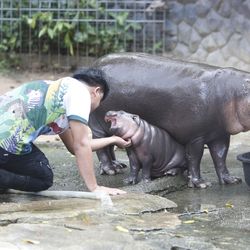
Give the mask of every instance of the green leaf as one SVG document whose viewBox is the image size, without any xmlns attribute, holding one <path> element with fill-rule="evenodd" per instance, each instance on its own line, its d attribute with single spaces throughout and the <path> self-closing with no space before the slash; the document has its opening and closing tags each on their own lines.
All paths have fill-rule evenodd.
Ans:
<svg viewBox="0 0 250 250">
<path fill-rule="evenodd" d="M 58 30 L 60 34 L 61 30 L 62 32 L 63 27 L 63 23 L 58 21 L 55 26 L 54 28 L 54 32 L 56 30 Z"/>
<path fill-rule="evenodd" d="M 88 34 L 85 32 L 76 32 L 74 36 L 74 41 L 75 41 L 79 43 L 84 42 L 88 40 Z"/>
<path fill-rule="evenodd" d="M 66 22 L 64 22 L 63 24 L 63 28 L 64 27 L 67 29 L 71 29 L 72 28 L 71 24 L 70 24 Z"/>
<path fill-rule="evenodd" d="M 67 33 L 66 34 L 64 38 L 64 41 L 67 48 L 69 48 L 71 56 L 72 55 L 74 54 L 73 45 L 69 32 Z"/>
<path fill-rule="evenodd" d="M 124 26 L 124 25 L 126 21 L 126 18 L 128 17 L 122 16 L 117 16 L 116 20 L 117 20 L 118 25 L 123 26 Z"/>
<path fill-rule="evenodd" d="M 73 45 L 71 43 L 70 46 L 70 55 L 74 55 Z"/>
<path fill-rule="evenodd" d="M 46 34 L 47 30 L 47 26 L 44 26 L 40 31 L 38 35 L 39 38 Z"/>
<path fill-rule="evenodd" d="M 50 39 L 52 40 L 54 37 L 54 31 L 50 28 L 48 28 L 48 34 Z"/>
</svg>

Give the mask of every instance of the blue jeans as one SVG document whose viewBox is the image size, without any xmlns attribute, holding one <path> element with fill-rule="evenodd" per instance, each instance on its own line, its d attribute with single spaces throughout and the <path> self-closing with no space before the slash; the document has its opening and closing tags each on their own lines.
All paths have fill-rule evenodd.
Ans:
<svg viewBox="0 0 250 250">
<path fill-rule="evenodd" d="M 45 155 L 33 144 L 32 151 L 31 153 L 23 155 L 15 155 L 8 152 L 0 147 L 0 189 L 14 189 L 24 191 L 30 191 L 35 192 L 45 190 L 52 186 L 53 182 L 53 173 L 50 167 L 49 162 Z"/>
</svg>

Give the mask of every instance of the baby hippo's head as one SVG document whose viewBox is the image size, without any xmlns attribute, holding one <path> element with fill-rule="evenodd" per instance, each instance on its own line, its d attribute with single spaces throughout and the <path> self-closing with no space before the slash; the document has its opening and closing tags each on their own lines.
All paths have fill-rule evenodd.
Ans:
<svg viewBox="0 0 250 250">
<path fill-rule="evenodd" d="M 124 111 L 108 111 L 105 116 L 105 121 L 111 123 L 110 130 L 113 134 L 121 137 L 124 139 L 128 139 L 132 137 L 138 129 L 140 124 L 140 119 L 138 115 L 131 114 Z"/>
</svg>

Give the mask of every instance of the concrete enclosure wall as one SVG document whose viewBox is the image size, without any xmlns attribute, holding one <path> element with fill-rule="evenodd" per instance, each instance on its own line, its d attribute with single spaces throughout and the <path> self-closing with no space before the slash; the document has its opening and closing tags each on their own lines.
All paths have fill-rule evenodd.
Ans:
<svg viewBox="0 0 250 250">
<path fill-rule="evenodd" d="M 189 60 L 207 63 L 213 65 L 235 67 L 244 70 L 250 71 L 250 11 L 250 0 L 166 0 L 168 11 L 166 29 L 167 38 L 166 41 L 166 46 L 168 50 L 167 54 L 172 56 Z"/>
</svg>

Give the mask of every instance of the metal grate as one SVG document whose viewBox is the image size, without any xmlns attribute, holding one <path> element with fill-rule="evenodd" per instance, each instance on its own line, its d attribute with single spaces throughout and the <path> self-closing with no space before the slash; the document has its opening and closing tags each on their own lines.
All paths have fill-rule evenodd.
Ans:
<svg viewBox="0 0 250 250">
<path fill-rule="evenodd" d="M 121 33 L 118 38 L 121 46 L 116 50 L 134 52 L 144 52 L 156 54 L 161 54 L 165 52 L 165 39 L 166 35 L 165 28 L 167 12 L 164 1 L 138 0 L 67 0 L 0 0 L 0 45 L 6 37 L 6 33 L 10 36 L 16 36 L 19 44 L 16 44 L 17 53 L 38 54 L 40 59 L 43 54 L 57 55 L 59 62 L 61 54 L 70 57 L 70 50 L 61 47 L 63 37 L 57 37 L 57 42 L 51 45 L 49 39 L 39 39 L 34 44 L 34 30 L 24 25 L 21 21 L 24 16 L 31 17 L 38 13 L 53 13 L 53 22 L 60 21 L 75 23 L 77 29 L 82 33 L 84 24 L 88 24 L 93 28 L 96 36 L 101 38 L 101 32 L 104 27 L 108 29 L 118 29 L 116 20 L 111 16 L 127 13 L 126 25 L 133 24 L 137 24 L 137 29 L 130 29 Z M 100 56 L 100 53 L 104 54 L 109 52 L 110 48 L 101 50 L 99 54 L 98 48 L 106 43 L 102 41 L 101 45 L 97 44 L 98 38 L 94 44 L 81 42 L 74 42 L 74 55 L 76 58 L 81 57 Z M 46 46 L 50 47 L 46 52 Z"/>
</svg>

